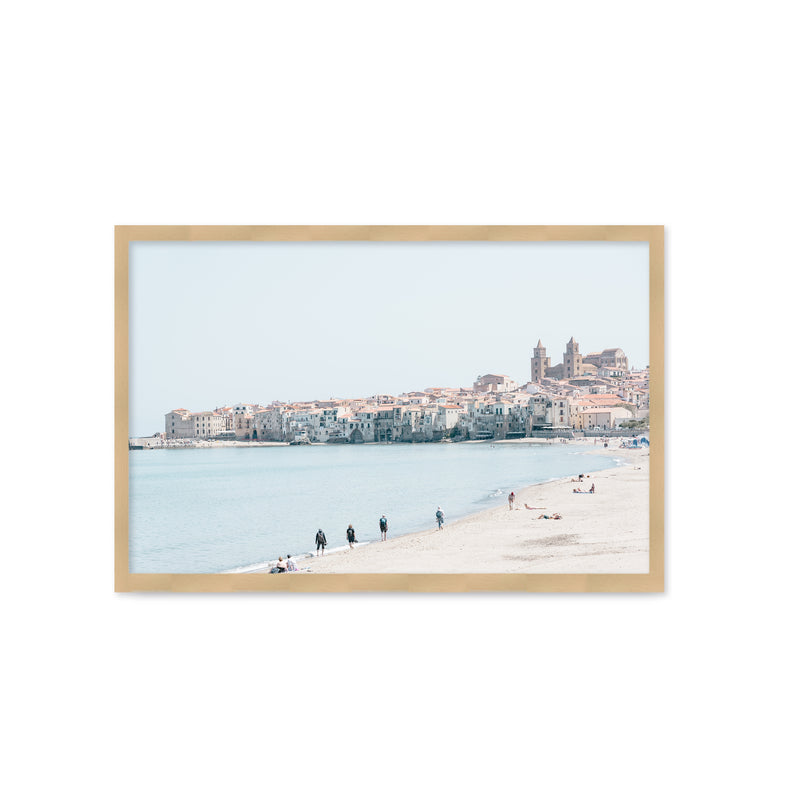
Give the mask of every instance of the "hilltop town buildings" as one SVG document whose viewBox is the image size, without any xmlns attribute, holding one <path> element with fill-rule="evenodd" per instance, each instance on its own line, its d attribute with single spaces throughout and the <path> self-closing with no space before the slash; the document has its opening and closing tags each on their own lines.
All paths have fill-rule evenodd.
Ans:
<svg viewBox="0 0 800 800">
<path fill-rule="evenodd" d="M 229 438 L 244 441 L 347 443 L 404 441 L 409 442 L 437 441 L 446 438 L 495 439 L 542 435 L 570 436 L 616 430 L 623 424 L 646 420 L 649 415 L 649 369 L 631 371 L 625 353 L 617 347 L 583 355 L 573 336 L 566 345 L 561 362 L 553 366 L 540 339 L 533 351 L 530 382 L 522 386 L 507 375 L 491 373 L 479 376 L 470 388 L 431 387 L 397 396 L 379 395 L 363 398 L 288 403 L 274 402 L 266 406 L 247 402 L 196 413 L 180 408 L 166 413 L 164 440 L 179 439 L 206 440 Z"/>
</svg>

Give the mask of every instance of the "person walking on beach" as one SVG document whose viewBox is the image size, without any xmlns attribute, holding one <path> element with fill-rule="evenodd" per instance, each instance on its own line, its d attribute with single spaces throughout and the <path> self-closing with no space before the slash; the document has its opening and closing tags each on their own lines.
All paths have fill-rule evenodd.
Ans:
<svg viewBox="0 0 800 800">
<path fill-rule="evenodd" d="M 512 490 L 508 497 L 509 510 L 513 510 L 515 498 L 515 494 Z"/>
<path fill-rule="evenodd" d="M 318 529 L 316 536 L 317 555 L 320 556 L 320 548 L 322 551 L 322 555 L 324 555 L 324 550 L 327 544 L 326 537 L 322 529 Z"/>
<path fill-rule="evenodd" d="M 347 540 L 351 549 L 353 549 L 353 544 L 357 541 L 355 537 L 355 532 L 351 523 L 347 529 Z"/>
<path fill-rule="evenodd" d="M 439 506 L 435 514 L 438 525 L 438 529 L 441 530 L 443 526 L 444 520 L 444 515 L 441 506 Z"/>
<path fill-rule="evenodd" d="M 379 526 L 381 534 L 381 541 L 386 541 L 387 537 L 388 527 L 388 521 L 385 514 L 379 519 Z"/>
</svg>

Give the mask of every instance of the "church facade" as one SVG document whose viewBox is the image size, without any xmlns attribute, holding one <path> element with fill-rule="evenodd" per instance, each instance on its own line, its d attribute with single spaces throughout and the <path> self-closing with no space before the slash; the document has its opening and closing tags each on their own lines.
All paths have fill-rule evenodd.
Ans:
<svg viewBox="0 0 800 800">
<path fill-rule="evenodd" d="M 608 369 L 629 372 L 628 359 L 620 348 L 609 348 L 597 353 L 591 353 L 585 356 L 581 354 L 579 345 L 572 336 L 564 349 L 562 362 L 553 366 L 540 339 L 534 349 L 531 361 L 531 381 L 538 384 L 544 378 L 549 378 L 557 380 L 568 380 L 585 376 L 596 375 L 599 369 Z"/>
</svg>

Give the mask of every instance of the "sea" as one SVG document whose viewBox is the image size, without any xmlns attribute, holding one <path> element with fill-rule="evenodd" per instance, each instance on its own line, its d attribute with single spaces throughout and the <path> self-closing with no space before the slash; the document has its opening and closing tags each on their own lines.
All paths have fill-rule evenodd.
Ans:
<svg viewBox="0 0 800 800">
<path fill-rule="evenodd" d="M 133 573 L 197 573 L 246 572 L 264 568 L 282 555 L 303 558 L 313 553 L 317 529 L 325 531 L 329 551 L 347 547 L 346 528 L 352 523 L 359 546 L 380 540 L 378 518 L 387 515 L 390 537 L 434 528 L 436 507 L 442 506 L 446 523 L 507 502 L 508 492 L 530 485 L 613 467 L 620 459 L 588 447 L 586 443 L 464 443 L 192 448 L 129 451 L 130 476 L 129 531 L 129 570 Z"/>
</svg>

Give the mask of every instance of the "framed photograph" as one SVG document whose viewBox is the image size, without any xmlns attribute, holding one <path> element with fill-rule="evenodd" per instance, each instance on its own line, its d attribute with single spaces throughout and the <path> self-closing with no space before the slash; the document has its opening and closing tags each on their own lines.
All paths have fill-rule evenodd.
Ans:
<svg viewBox="0 0 800 800">
<path fill-rule="evenodd" d="M 115 587 L 117 591 L 661 592 L 664 587 L 664 230 L 662 226 L 152 226 L 118 226 L 115 238 Z"/>
</svg>

